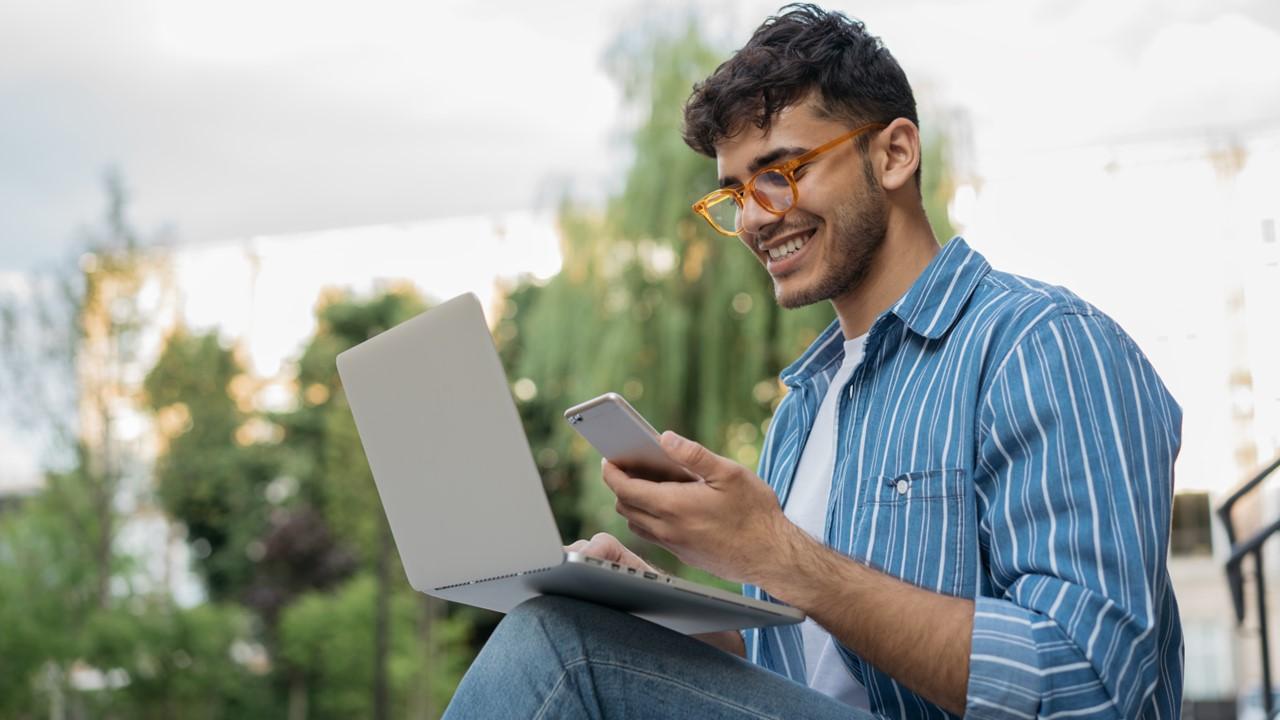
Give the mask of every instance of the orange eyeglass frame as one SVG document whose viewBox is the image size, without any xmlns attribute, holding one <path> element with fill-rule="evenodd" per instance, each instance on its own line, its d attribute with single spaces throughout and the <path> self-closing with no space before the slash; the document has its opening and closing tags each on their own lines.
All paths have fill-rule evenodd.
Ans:
<svg viewBox="0 0 1280 720">
<path fill-rule="evenodd" d="M 741 230 L 730 232 L 722 228 L 710 217 L 710 207 L 725 201 L 733 200 L 739 209 L 744 207 L 748 192 L 754 197 L 759 205 L 769 213 L 782 216 L 798 203 L 799 192 L 794 174 L 798 168 L 842 143 L 869 131 L 885 129 L 887 125 L 880 122 L 864 125 L 833 139 L 782 164 L 761 168 L 741 187 L 730 187 L 720 188 L 707 194 L 692 205 L 692 210 L 706 221 L 719 233 L 728 236 L 735 237 L 741 234 Z M 790 188 L 792 200 L 790 207 L 780 211 L 772 208 L 766 197 L 755 193 L 754 186 L 757 178 L 769 172 L 777 172 L 787 180 Z"/>
</svg>

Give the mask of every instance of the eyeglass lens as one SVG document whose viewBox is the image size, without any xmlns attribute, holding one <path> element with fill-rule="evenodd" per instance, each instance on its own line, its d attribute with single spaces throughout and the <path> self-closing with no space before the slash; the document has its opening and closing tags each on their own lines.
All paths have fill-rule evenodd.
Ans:
<svg viewBox="0 0 1280 720">
<path fill-rule="evenodd" d="M 784 174 L 776 171 L 767 171 L 755 177 L 751 191 L 756 202 L 768 211 L 779 214 L 787 212 L 793 206 L 795 199 L 795 191 Z M 735 233 L 741 231 L 741 208 L 735 198 L 725 195 L 722 200 L 709 206 L 707 210 L 713 221 L 723 230 L 730 233 Z"/>
</svg>

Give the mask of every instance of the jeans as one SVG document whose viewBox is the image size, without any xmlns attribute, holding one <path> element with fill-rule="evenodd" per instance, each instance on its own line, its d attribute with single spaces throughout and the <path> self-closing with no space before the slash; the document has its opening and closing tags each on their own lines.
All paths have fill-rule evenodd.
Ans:
<svg viewBox="0 0 1280 720">
<path fill-rule="evenodd" d="M 540 596 L 521 604 L 504 618 L 463 679 L 443 717 L 449 720 L 468 718 L 606 719 L 611 718 L 695 718 L 706 720 L 737 718 L 868 720 L 872 716 L 705 643 L 619 611 L 564 597 Z"/>
</svg>

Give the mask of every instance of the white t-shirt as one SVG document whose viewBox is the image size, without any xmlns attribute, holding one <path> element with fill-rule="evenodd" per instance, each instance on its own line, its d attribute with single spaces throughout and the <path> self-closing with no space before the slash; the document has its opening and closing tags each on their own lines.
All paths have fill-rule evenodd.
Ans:
<svg viewBox="0 0 1280 720">
<path fill-rule="evenodd" d="M 800 459 L 784 510 L 786 517 L 820 542 L 824 542 L 825 523 L 834 470 L 835 457 L 836 411 L 841 390 L 863 358 L 865 335 L 844 342 L 845 357 L 822 402 Z M 865 689 L 850 673 L 840 657 L 831 635 L 811 619 L 806 619 L 801 626 L 808 685 L 812 688 L 854 707 L 869 709 L 869 700 Z"/>
</svg>

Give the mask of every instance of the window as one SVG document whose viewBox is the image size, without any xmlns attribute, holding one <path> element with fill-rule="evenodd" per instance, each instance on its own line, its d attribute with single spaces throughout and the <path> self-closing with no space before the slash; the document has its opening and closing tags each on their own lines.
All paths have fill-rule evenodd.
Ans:
<svg viewBox="0 0 1280 720">
<path fill-rule="evenodd" d="M 1211 528 L 1211 507 L 1208 493 L 1200 492 L 1186 492 L 1175 494 L 1172 513 L 1172 529 L 1170 541 L 1170 553 L 1174 555 L 1207 555 L 1212 553 Z"/>
</svg>

